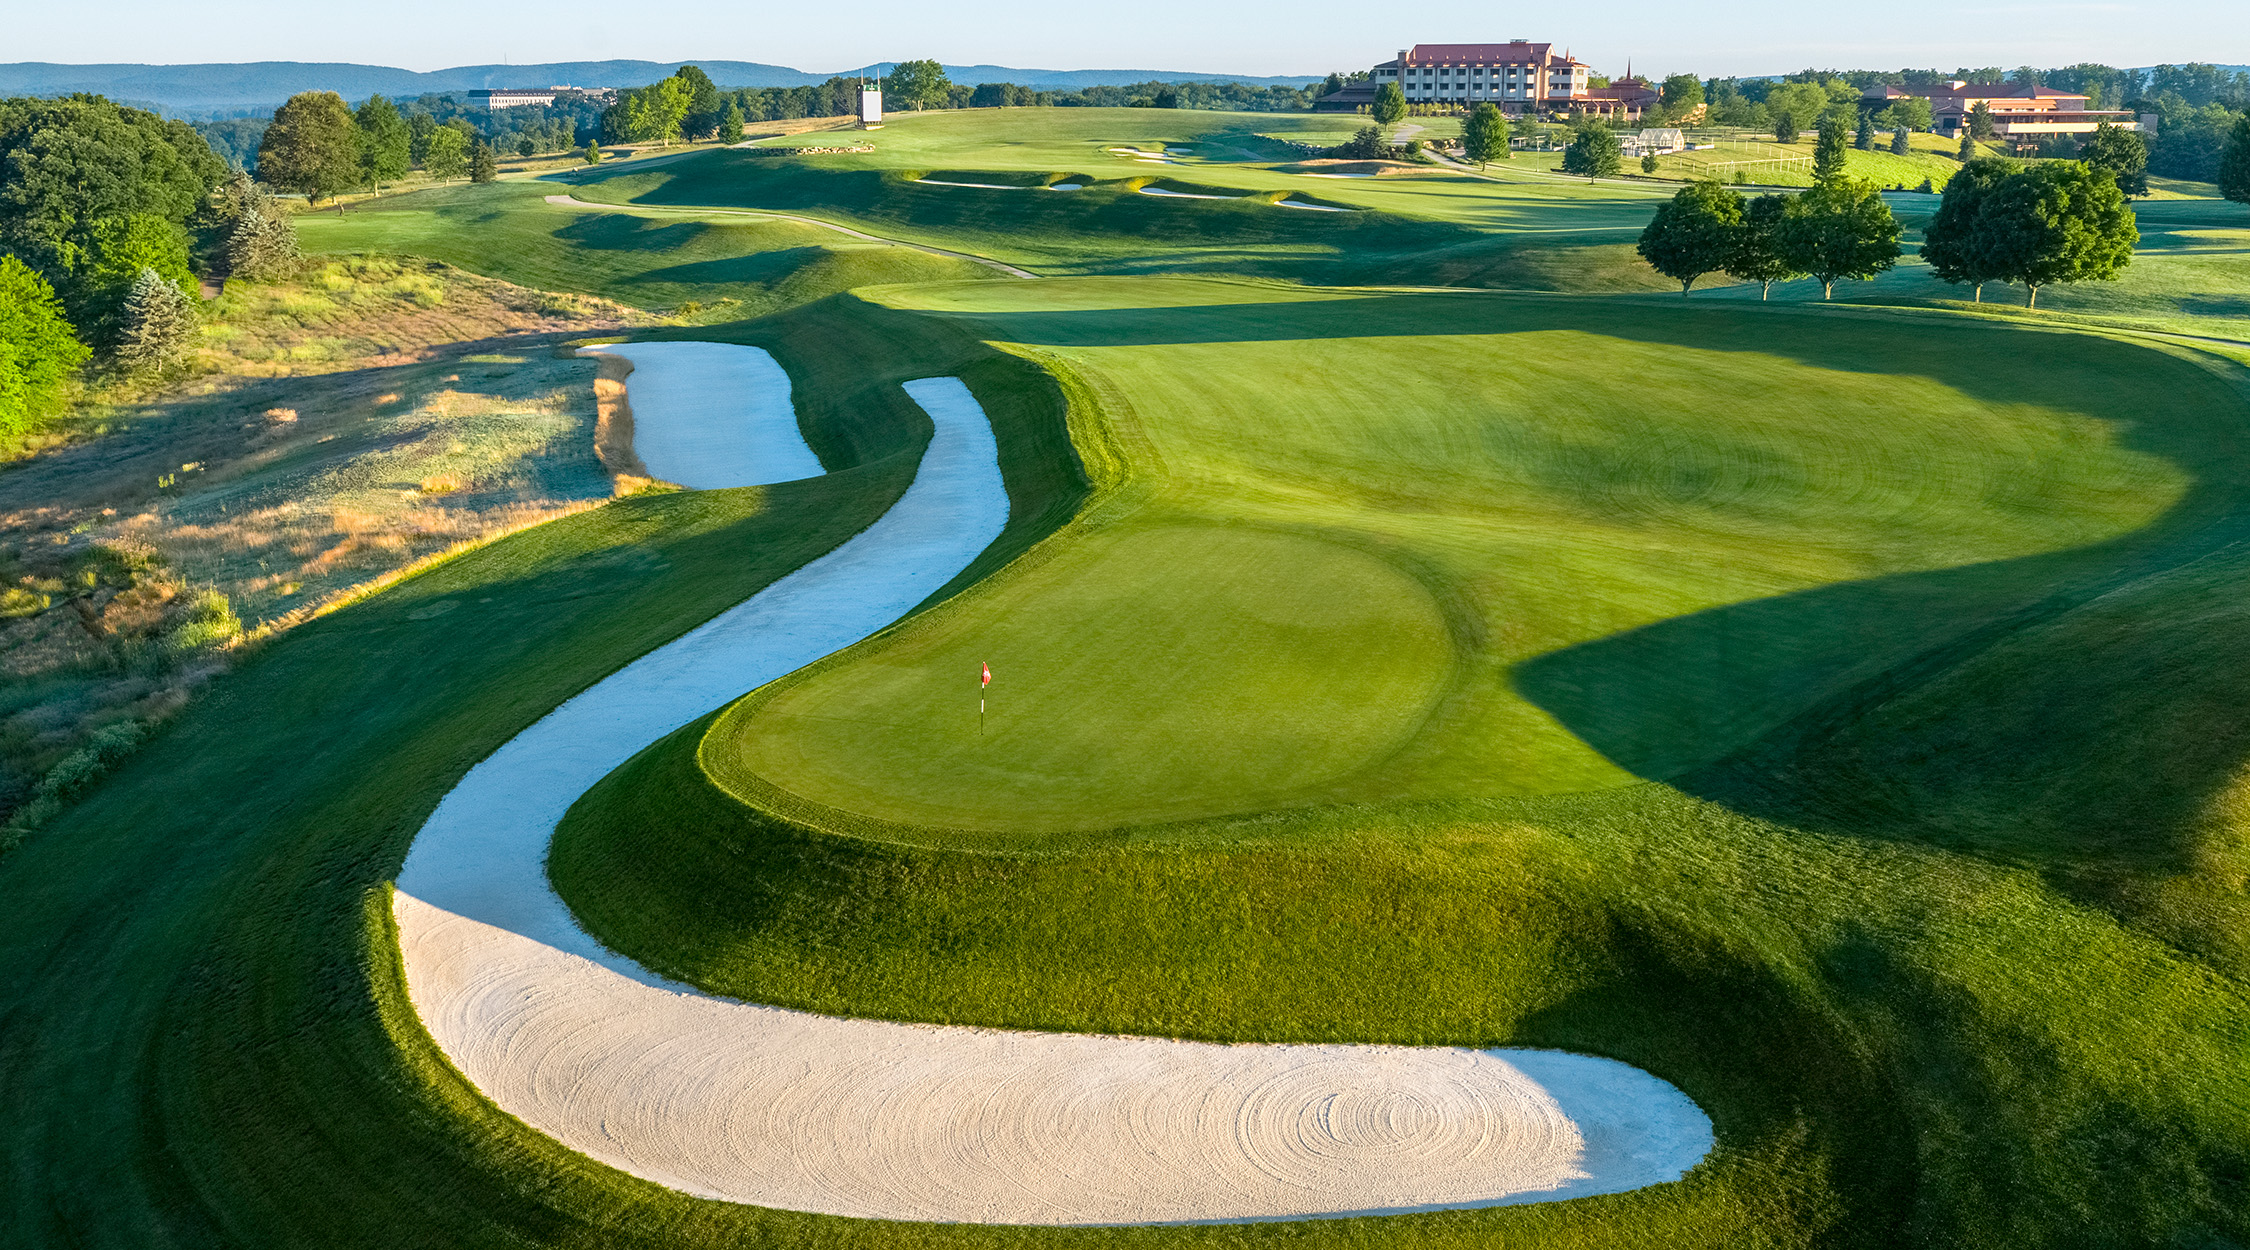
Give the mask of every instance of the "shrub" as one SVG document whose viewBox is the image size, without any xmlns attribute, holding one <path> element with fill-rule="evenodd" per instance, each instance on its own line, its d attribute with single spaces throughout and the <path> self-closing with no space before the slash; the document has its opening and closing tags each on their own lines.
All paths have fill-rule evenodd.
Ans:
<svg viewBox="0 0 2250 1250">
<path fill-rule="evenodd" d="M 174 630 L 167 641 L 168 648 L 176 654 L 223 646 L 243 633 L 241 622 L 233 612 L 227 596 L 216 590 L 208 590 L 196 596 L 180 626 Z"/>
</svg>

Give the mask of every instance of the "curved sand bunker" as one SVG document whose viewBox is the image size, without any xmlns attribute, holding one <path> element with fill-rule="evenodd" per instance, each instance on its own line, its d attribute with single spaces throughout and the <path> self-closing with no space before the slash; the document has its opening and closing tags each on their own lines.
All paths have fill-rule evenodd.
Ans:
<svg viewBox="0 0 2250 1250">
<path fill-rule="evenodd" d="M 1083 1224 L 1274 1219 L 1528 1202 L 1623 1190 L 1679 1178 L 1713 1143 L 1709 1121 L 1674 1087 L 1619 1062 L 1553 1052 L 1330 1045 L 1229 1045 L 917 1025 L 827 1017 L 711 997 L 657 977 L 587 937 L 545 880 L 543 857 L 556 822 L 586 788 L 648 743 L 746 691 L 881 629 L 949 580 L 999 534 L 1008 510 L 992 433 L 972 395 L 954 378 L 907 384 L 937 427 L 914 483 L 889 514 L 842 547 L 572 699 L 471 770 L 424 826 L 399 876 L 394 904 L 409 995 L 435 1041 L 465 1076 L 504 1109 L 579 1152 L 644 1178 L 701 1196 L 836 1215 L 956 1222 Z M 747 425 L 768 430 L 787 405 L 786 377 L 733 354 L 754 349 L 631 344 L 637 426 L 678 426 L 679 446 Z M 779 454 L 732 485 L 775 480 L 808 462 Z M 710 380 L 729 373 L 776 389 L 735 395 Z"/>
</svg>

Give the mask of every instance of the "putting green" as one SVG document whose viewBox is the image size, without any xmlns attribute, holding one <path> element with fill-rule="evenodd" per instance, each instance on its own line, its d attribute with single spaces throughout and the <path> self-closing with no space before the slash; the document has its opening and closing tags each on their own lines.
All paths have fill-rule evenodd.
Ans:
<svg viewBox="0 0 2250 1250">
<path fill-rule="evenodd" d="M 2190 493 L 2168 438 L 2185 434 L 2163 378 L 2186 371 L 2161 355 L 2095 340 L 1961 326 L 1938 353 L 1911 319 L 1794 310 L 1498 296 L 1307 292 L 1242 283 L 1090 281 L 893 289 L 892 303 L 921 306 L 1052 362 L 1095 394 L 1126 467 L 1103 500 L 1044 551 L 936 612 L 732 711 L 702 750 L 714 777 L 747 797 L 787 796 L 885 823 L 987 833 L 1088 829 L 1305 805 L 1560 793 L 1672 775 L 1723 756 L 1832 694 L 2118 558 L 2103 546 L 2148 529 Z M 1578 672 L 1552 658 L 1583 645 L 1766 600 L 1788 610 L 1718 613 L 1628 668 Z M 978 663 L 997 673 L 987 724 L 976 725 Z M 1793 596 L 1845 584 L 1856 590 L 1804 606 Z"/>
</svg>

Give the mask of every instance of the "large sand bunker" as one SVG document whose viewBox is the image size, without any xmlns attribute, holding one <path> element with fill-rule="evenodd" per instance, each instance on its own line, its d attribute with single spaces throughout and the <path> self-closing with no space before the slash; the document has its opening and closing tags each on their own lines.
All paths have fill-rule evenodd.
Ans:
<svg viewBox="0 0 2250 1250">
<path fill-rule="evenodd" d="M 1501 1204 L 1619 1191 L 1678 1178 L 1713 1142 L 1708 1119 L 1671 1085 L 1618 1062 L 1553 1052 L 1331 1045 L 1232 1045 L 932 1026 L 833 1018 L 711 997 L 657 977 L 586 936 L 545 880 L 544 854 L 557 821 L 584 790 L 651 741 L 741 694 L 884 627 L 949 580 L 999 534 L 1008 510 L 992 432 L 969 390 L 954 378 L 907 384 L 936 427 L 914 483 L 889 513 L 848 543 L 569 701 L 476 766 L 431 816 L 401 870 L 394 904 L 409 995 L 432 1036 L 457 1068 L 501 1107 L 574 1149 L 636 1175 L 698 1195 L 805 1211 L 908 1220 L 1066 1224 L 1268 1219 Z M 786 375 L 763 374 L 778 393 L 747 396 L 710 382 L 714 371 L 743 370 L 738 348 L 649 352 L 633 344 L 636 430 L 673 426 L 685 442 L 745 425 L 738 404 L 787 406 Z M 744 485 L 795 475 L 805 462 L 777 453 L 772 465 L 738 467 Z"/>
</svg>

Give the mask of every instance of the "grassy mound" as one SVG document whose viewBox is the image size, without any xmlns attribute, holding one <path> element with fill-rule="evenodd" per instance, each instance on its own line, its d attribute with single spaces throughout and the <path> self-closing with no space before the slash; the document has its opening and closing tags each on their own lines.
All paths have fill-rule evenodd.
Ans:
<svg viewBox="0 0 2250 1250">
<path fill-rule="evenodd" d="M 726 784 L 901 825 L 1002 836 L 1189 819 L 1289 806 L 1564 792 L 1674 776 L 1727 754 L 1862 679 L 2113 567 L 2123 551 L 2168 552 L 2203 508 L 2239 506 L 2250 477 L 2208 426 L 2240 405 L 2192 367 L 2150 350 L 2000 329 L 1954 331 L 1960 351 L 1889 372 L 1928 332 L 1920 322 L 1785 311 L 1533 299 L 1310 293 L 1222 284 L 1131 284 L 1154 307 L 1116 308 L 1116 283 L 960 287 L 925 299 L 1074 373 L 1102 403 L 1125 461 L 1111 499 L 1039 560 L 842 662 L 768 692 L 726 721 L 713 757 Z M 989 661 L 998 677 L 981 727 L 974 674 Z"/>
<path fill-rule="evenodd" d="M 341 216 L 306 214 L 297 223 L 309 251 L 413 254 L 546 290 L 586 292 L 645 308 L 680 310 L 700 320 L 742 320 L 801 305 L 842 291 L 873 284 L 996 278 L 995 272 L 972 262 L 884 244 L 859 242 L 820 227 L 782 220 L 675 213 L 623 213 L 550 204 L 543 197 L 572 189 L 552 182 L 513 182 L 428 190 L 362 205 Z"/>
<path fill-rule="evenodd" d="M 1674 306 L 1466 296 L 1387 314 L 1378 296 L 1142 282 L 933 289 L 910 298 L 1046 360 L 1109 424 L 1088 446 L 1103 493 L 1060 537 L 948 605 L 657 744 L 586 795 L 558 831 L 549 873 L 593 932 L 665 973 L 759 1001 L 886 1018 L 1197 1037 L 1561 1046 L 1626 1059 L 1678 1083 L 1714 1115 L 1721 1149 L 1685 1183 L 1590 1202 L 1292 1229 L 1291 1239 L 1371 1245 L 2224 1244 L 2250 1235 L 2250 1087 L 2242 893 L 2250 631 L 2224 591 L 2246 573 L 2242 390 L 2186 361 L 2126 344 L 1945 321 L 1949 353 L 1895 373 L 1873 367 L 1930 333 L 1928 318 L 1819 314 L 1681 317 Z M 1590 414 L 1549 373 L 1576 339 L 1598 339 L 1626 377 L 1725 378 L 1703 403 L 1629 403 L 1580 367 Z M 1003 706 L 1040 724 L 973 735 L 975 660 L 1007 645 L 1046 649 L 994 660 Z M 1259 802 L 1324 805 L 1195 820 L 1196 805 L 1265 787 Z M 1268 383 L 1236 409 L 1211 408 L 1212 386 L 1253 373 Z M 1592 792 L 1495 794 L 1548 788 L 1592 760 Z M 1365 696 L 1339 718 L 1339 671 Z M 1505 362 L 1458 386 L 1460 360 Z M 1113 1234 L 1193 1244 L 1198 1232 Z M 1005 815 L 947 828 L 920 817 Z"/>
</svg>

